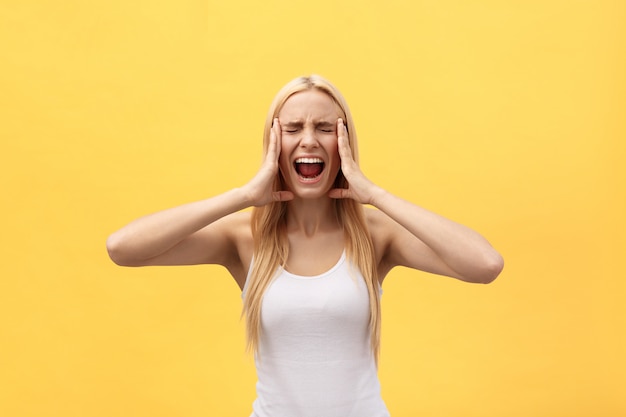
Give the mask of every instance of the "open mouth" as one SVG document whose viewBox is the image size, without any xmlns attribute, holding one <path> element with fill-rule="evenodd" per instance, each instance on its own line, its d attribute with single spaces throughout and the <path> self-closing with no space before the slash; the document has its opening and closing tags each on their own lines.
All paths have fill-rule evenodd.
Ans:
<svg viewBox="0 0 626 417">
<path fill-rule="evenodd" d="M 323 160 L 319 158 L 299 158 L 295 160 L 294 165 L 296 171 L 301 178 L 308 180 L 314 179 L 318 177 L 323 172 L 325 164 Z"/>
</svg>

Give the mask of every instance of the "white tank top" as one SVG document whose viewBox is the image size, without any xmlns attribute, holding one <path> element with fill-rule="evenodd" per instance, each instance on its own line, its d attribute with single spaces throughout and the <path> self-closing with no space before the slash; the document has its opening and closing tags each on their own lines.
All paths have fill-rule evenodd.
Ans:
<svg viewBox="0 0 626 417">
<path fill-rule="evenodd" d="M 299 276 L 278 268 L 276 276 L 264 295 L 261 311 L 261 332 L 258 353 L 255 359 L 257 372 L 257 398 L 253 404 L 253 417 L 388 417 L 389 413 L 381 397 L 377 371 L 370 345 L 369 318 L 369 297 L 363 277 L 356 267 L 346 261 L 345 252 L 334 267 L 322 274 L 310 277 Z"/>
</svg>

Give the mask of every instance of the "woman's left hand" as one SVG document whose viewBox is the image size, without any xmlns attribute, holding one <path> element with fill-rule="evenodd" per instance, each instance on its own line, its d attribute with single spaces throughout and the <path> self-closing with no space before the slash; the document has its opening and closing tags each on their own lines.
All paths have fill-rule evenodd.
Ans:
<svg viewBox="0 0 626 417">
<path fill-rule="evenodd" d="M 338 119 L 338 149 L 341 161 L 341 168 L 348 183 L 348 188 L 334 188 L 327 194 L 332 198 L 351 198 L 363 204 L 371 204 L 387 217 L 384 222 L 385 238 L 388 242 L 388 250 L 384 257 L 389 268 L 398 265 L 456 278 L 467 282 L 488 283 L 497 277 L 503 266 L 502 257 L 482 236 L 472 230 L 389 193 L 382 188 L 369 181 L 361 171 L 354 159 L 349 144 L 347 131 L 341 119 Z"/>
<path fill-rule="evenodd" d="M 348 188 L 336 188 L 329 191 L 329 197 L 338 199 L 347 198 L 351 198 L 363 204 L 373 204 L 374 195 L 379 188 L 368 179 L 364 175 L 355 161 L 349 144 L 348 133 L 346 128 L 342 119 L 338 119 L 337 123 L 338 141 L 338 149 L 341 161 L 341 170 L 348 183 Z"/>
</svg>

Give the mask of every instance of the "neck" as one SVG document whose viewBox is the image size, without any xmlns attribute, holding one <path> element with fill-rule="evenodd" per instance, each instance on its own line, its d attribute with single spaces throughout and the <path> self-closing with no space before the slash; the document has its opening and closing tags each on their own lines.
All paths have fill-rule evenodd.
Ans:
<svg viewBox="0 0 626 417">
<path fill-rule="evenodd" d="M 296 199 L 289 201 L 287 209 L 287 230 L 301 232 L 308 236 L 312 236 L 319 231 L 335 230 L 338 226 L 338 221 L 335 213 L 333 200 L 327 197 L 317 199 Z"/>
</svg>

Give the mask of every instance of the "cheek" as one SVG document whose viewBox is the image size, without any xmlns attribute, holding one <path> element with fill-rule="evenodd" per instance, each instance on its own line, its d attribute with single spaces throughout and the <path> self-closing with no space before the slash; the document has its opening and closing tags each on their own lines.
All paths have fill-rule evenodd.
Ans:
<svg viewBox="0 0 626 417">
<path fill-rule="evenodd" d="M 336 137 L 330 141 L 326 147 L 328 155 L 334 160 L 338 160 L 340 159 L 338 147 L 338 141 Z"/>
</svg>

